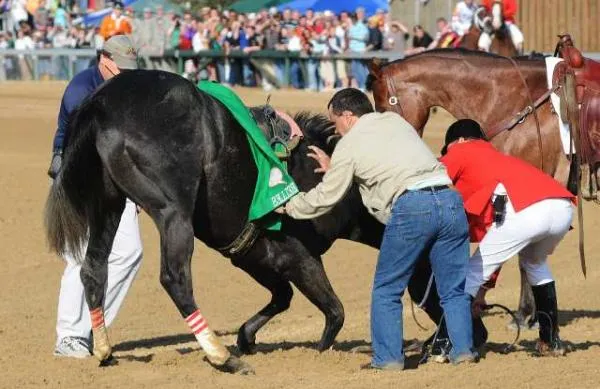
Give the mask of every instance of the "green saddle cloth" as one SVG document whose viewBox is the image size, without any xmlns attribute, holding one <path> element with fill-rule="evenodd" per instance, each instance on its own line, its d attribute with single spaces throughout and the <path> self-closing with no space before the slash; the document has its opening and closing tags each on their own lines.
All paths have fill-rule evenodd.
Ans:
<svg viewBox="0 0 600 389">
<path fill-rule="evenodd" d="M 263 132 L 257 124 L 251 113 L 238 96 L 229 88 L 218 83 L 206 81 L 200 81 L 196 86 L 202 91 L 217 99 L 229 110 L 244 129 L 246 133 L 250 148 L 258 171 L 258 175 L 254 193 L 248 216 L 249 221 L 256 221 L 264 228 L 271 230 L 281 230 L 281 215 L 271 212 L 286 202 L 299 191 L 293 179 L 287 172 L 285 167 L 272 150 Z"/>
</svg>

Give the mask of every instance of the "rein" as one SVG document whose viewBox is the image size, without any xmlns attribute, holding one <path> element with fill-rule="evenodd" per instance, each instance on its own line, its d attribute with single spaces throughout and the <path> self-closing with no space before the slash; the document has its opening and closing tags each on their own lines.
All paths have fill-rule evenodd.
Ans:
<svg viewBox="0 0 600 389">
<path fill-rule="evenodd" d="M 556 92 L 561 89 L 562 85 L 556 85 L 551 89 L 547 91 L 530 105 L 526 106 L 523 110 L 518 112 L 515 116 L 507 119 L 492 127 L 486 131 L 486 135 L 490 140 L 502 132 L 506 130 L 510 130 L 519 124 L 523 122 L 526 117 L 532 113 L 535 114 L 535 110 L 541 106 L 544 102 L 550 98 L 551 94 Z M 539 126 L 538 128 L 538 134 L 539 132 Z M 531 102 L 531 95 L 530 100 Z"/>
<path fill-rule="evenodd" d="M 522 111 L 518 112 L 515 116 L 504 121 L 486 131 L 486 135 L 489 141 L 505 130 L 510 130 L 525 121 L 526 117 L 533 113 L 535 119 L 538 141 L 538 146 L 540 153 L 540 167 L 543 172 L 544 170 L 544 160 L 542 139 L 539 120 L 537 113 L 537 109 L 550 98 L 551 95 L 559 90 L 563 85 L 557 84 L 548 90 L 534 102 L 529 87 L 528 87 L 525 79 L 516 62 L 513 58 L 508 57 L 518 74 L 527 92 L 529 103 Z"/>
</svg>

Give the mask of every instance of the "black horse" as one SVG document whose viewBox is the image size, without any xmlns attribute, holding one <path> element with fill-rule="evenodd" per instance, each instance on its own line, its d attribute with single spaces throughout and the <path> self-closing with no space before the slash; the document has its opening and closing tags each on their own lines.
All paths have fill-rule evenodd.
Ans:
<svg viewBox="0 0 600 389">
<path fill-rule="evenodd" d="M 184 318 L 197 311 L 193 293 L 190 265 L 194 235 L 215 250 L 228 247 L 247 226 L 247 211 L 251 201 L 257 173 L 245 133 L 226 107 L 181 77 L 160 71 L 132 71 L 120 75 L 107 83 L 77 109 L 71 121 L 63 167 L 49 194 L 46 211 L 47 235 L 51 248 L 60 254 L 70 251 L 82 257 L 80 246 L 90 237 L 81 272 L 87 300 L 90 310 L 102 309 L 107 272 L 107 259 L 127 196 L 142 207 L 155 222 L 161 237 L 161 282 Z M 251 354 L 255 345 L 255 335 L 271 318 L 289 307 L 292 296 L 291 282 L 324 313 L 327 322 L 317 349 L 328 350 L 344 323 L 343 307 L 333 290 L 323 268 L 320 256 L 338 239 L 348 239 L 379 248 L 384 226 L 371 217 L 362 203 L 357 187 L 353 187 L 344 199 L 329 213 L 312 221 L 301 221 L 285 218 L 281 232 L 262 231 L 252 246 L 241 255 L 231 255 L 232 264 L 246 272 L 272 293 L 272 301 L 240 327 L 237 344 L 240 351 Z M 331 154 L 335 143 L 333 124 L 322 115 L 300 113 L 294 118 L 306 135 L 287 159 L 288 168 L 301 190 L 309 190 L 321 180 L 321 175 L 314 172 L 316 161 L 306 157 L 309 145 L 315 145 Z M 252 368 L 229 353 L 213 334 L 207 345 L 201 343 L 213 365 L 230 372 L 249 372 Z M 268 106 L 251 109 L 253 115 L 266 134 L 272 131 L 289 131 L 289 126 Z M 408 291 L 419 302 L 424 295 L 429 273 L 427 261 L 421 261 L 421 276 L 414 276 Z M 94 335 L 94 354 L 102 361 L 110 358 L 111 350 L 105 331 Z M 433 292 L 426 309 L 434 321 L 439 322 L 442 311 Z"/>
<path fill-rule="evenodd" d="M 226 107 L 179 76 L 157 71 L 134 71 L 120 75 L 104 85 L 74 113 L 69 130 L 63 167 L 49 194 L 46 212 L 47 234 L 51 248 L 60 254 L 70 251 L 82 258 L 80 246 L 90 237 L 81 274 L 90 311 L 102 308 L 107 272 L 107 258 L 127 197 L 143 208 L 157 225 L 161 240 L 161 282 L 184 318 L 198 311 L 193 295 L 190 266 L 194 235 L 214 250 L 226 247 L 236 240 L 247 224 L 247 213 L 256 181 L 257 173 L 245 133 Z M 274 295 L 270 303 L 243 325 L 239 331 L 238 344 L 243 352 L 252 352 L 256 332 L 271 318 L 288 307 L 292 296 L 291 282 L 326 315 L 326 324 L 318 349 L 329 349 L 343 324 L 343 307 L 329 283 L 320 258 L 336 238 L 349 238 L 378 246 L 383 227 L 369 217 L 355 188 L 341 204 L 329 214 L 314 221 L 294 221 L 286 219 L 282 232 L 262 232 L 253 245 L 241 256 L 232 256 L 232 263 L 248 273 Z M 322 148 L 331 150 L 326 141 L 333 133 L 331 124 L 323 117 L 302 115 L 297 118 L 302 126 L 314 129 L 289 159 L 289 167 L 301 189 L 309 189 L 321 178 L 312 172 L 316 165 L 305 157 L 309 141 Z M 213 334 L 203 346 L 210 362 L 228 371 L 249 371 L 250 367 L 228 352 Z M 105 331 L 94 333 L 94 354 L 101 360 L 109 359 L 112 351 Z M 358 222 L 364 222 L 368 229 L 361 230 Z M 362 237 L 364 230 L 370 234 L 370 238 Z M 254 110 L 259 118 L 263 110 Z"/>
</svg>

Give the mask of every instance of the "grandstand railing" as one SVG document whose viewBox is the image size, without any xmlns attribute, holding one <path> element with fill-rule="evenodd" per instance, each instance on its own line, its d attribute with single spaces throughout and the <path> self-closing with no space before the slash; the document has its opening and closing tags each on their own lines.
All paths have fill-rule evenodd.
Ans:
<svg viewBox="0 0 600 389">
<path fill-rule="evenodd" d="M 387 60 L 393 60 L 403 58 L 403 53 L 380 51 L 361 53 L 348 53 L 324 56 L 318 55 L 308 55 L 296 52 L 269 50 L 264 50 L 247 53 L 240 51 L 231 51 L 227 53 L 220 51 L 205 51 L 195 52 L 191 50 L 175 50 L 166 52 L 161 56 L 140 54 L 142 67 L 147 68 L 159 68 L 183 74 L 185 61 L 191 59 L 196 59 L 200 67 L 215 61 L 247 59 L 254 64 L 258 71 L 263 72 L 258 60 L 271 60 L 283 67 L 281 86 L 286 86 L 290 84 L 290 68 L 295 61 L 300 65 L 300 69 L 306 76 L 306 66 L 308 61 L 317 61 L 332 60 L 336 61 L 365 60 L 376 58 Z M 13 80 L 44 80 L 48 79 L 69 80 L 77 73 L 89 66 L 90 61 L 96 58 L 97 52 L 93 49 L 47 49 L 25 50 L 5 49 L 0 51 L 0 81 Z M 600 60 L 600 53 L 584 53 L 585 57 Z M 272 75 L 263 74 L 263 76 L 273 78 Z"/>
</svg>

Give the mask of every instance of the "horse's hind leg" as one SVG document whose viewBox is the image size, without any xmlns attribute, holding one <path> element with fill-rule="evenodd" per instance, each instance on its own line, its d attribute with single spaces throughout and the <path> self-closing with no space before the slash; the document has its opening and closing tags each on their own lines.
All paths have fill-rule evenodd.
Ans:
<svg viewBox="0 0 600 389">
<path fill-rule="evenodd" d="M 254 279 L 272 293 L 271 301 L 262 309 L 243 324 L 238 331 L 237 345 L 240 352 L 248 354 L 253 353 L 255 349 L 255 345 L 256 333 L 270 320 L 276 315 L 288 309 L 293 295 L 293 291 L 289 282 L 285 280 L 276 272 L 263 266 L 250 264 L 242 259 L 242 263 L 239 267 L 250 275 Z"/>
<path fill-rule="evenodd" d="M 532 288 L 528 281 L 524 270 L 520 266 L 521 286 L 518 310 L 516 314 L 517 323 L 511 323 L 511 326 L 516 326 L 517 324 L 522 328 L 530 328 L 534 326 L 537 320 L 535 313 L 536 309 Z M 526 319 L 530 317 L 529 321 Z"/>
<path fill-rule="evenodd" d="M 319 258 L 310 257 L 300 261 L 296 257 L 294 260 L 298 265 L 289 270 L 286 276 L 318 309 L 322 311 L 325 316 L 326 320 L 325 328 L 318 346 L 319 351 L 323 351 L 329 349 L 333 344 L 335 338 L 343 326 L 344 318 L 344 311 L 343 306 L 334 291 L 327 277 L 323 266 Z"/>
<path fill-rule="evenodd" d="M 113 241 L 117 231 L 126 200 L 123 198 L 110 205 L 106 204 L 96 215 L 96 223 L 90 223 L 90 235 L 85 260 L 82 265 L 80 274 L 91 316 L 93 337 L 93 353 L 101 362 L 109 359 L 111 355 L 111 347 L 104 321 L 104 311 L 103 307 L 108 273 L 108 261 Z"/>
<path fill-rule="evenodd" d="M 166 209 L 162 211 L 159 217 L 155 219 L 160 233 L 161 241 L 161 263 L 160 282 L 170 296 L 202 348 L 206 352 L 208 360 L 219 369 L 229 372 L 238 372 L 244 374 L 252 372 L 251 367 L 232 355 L 228 351 L 210 328 L 197 306 L 193 296 L 191 269 L 191 261 L 194 245 L 194 238 L 193 229 L 190 222 L 173 210 Z"/>
</svg>

